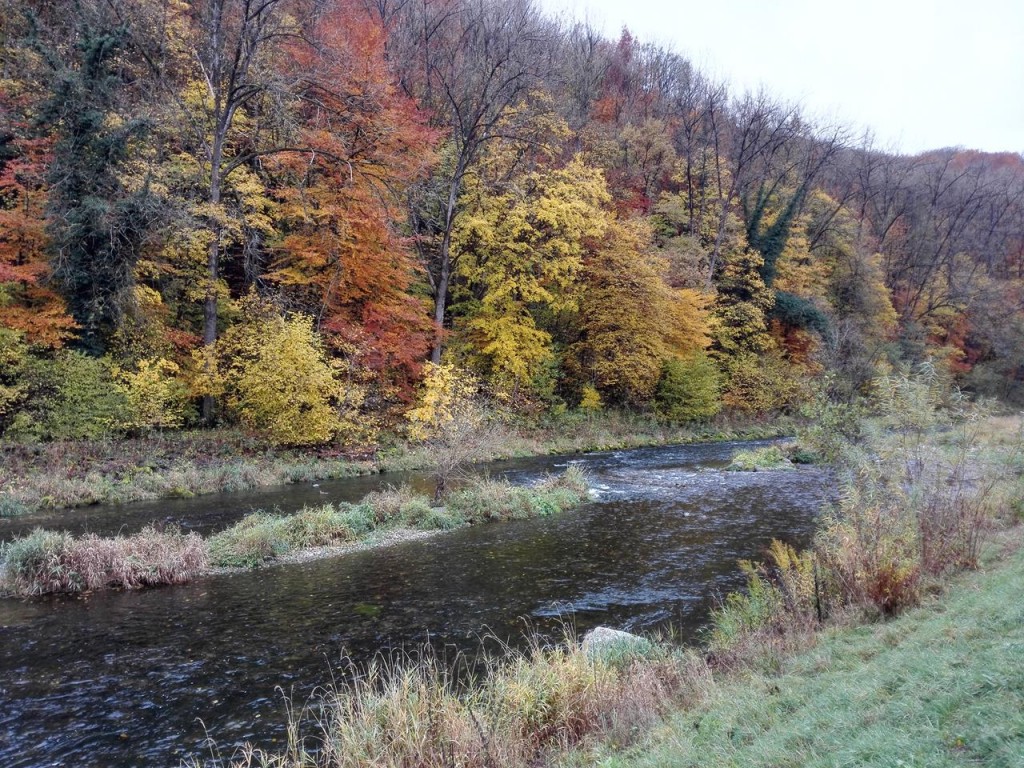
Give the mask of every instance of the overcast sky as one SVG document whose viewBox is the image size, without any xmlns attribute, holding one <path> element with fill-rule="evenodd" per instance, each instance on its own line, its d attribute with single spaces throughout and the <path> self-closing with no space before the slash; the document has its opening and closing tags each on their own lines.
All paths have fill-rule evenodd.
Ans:
<svg viewBox="0 0 1024 768">
<path fill-rule="evenodd" d="M 743 90 L 763 85 L 775 96 L 801 102 L 809 113 L 834 118 L 859 129 L 871 128 L 882 145 L 907 153 L 948 146 L 1024 153 L 1024 0 L 863 0 L 843 3 L 826 0 L 538 0 L 545 9 L 585 18 L 615 37 L 625 24 L 638 39 L 668 44 L 707 71 Z"/>
</svg>

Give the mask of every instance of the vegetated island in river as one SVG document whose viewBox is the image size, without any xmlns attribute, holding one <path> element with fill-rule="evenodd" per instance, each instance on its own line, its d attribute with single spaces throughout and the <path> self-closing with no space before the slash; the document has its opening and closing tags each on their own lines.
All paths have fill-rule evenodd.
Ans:
<svg viewBox="0 0 1024 768">
<path fill-rule="evenodd" d="M 582 470 L 572 466 L 560 475 L 553 475 L 530 487 L 513 485 L 505 480 L 477 479 L 447 494 L 441 507 L 406 486 L 373 492 L 357 504 L 338 503 L 305 508 L 292 515 L 253 512 L 231 527 L 206 539 L 197 534 L 147 527 L 137 534 L 104 538 L 91 534 L 75 537 L 68 533 L 37 529 L 26 536 L 0 546 L 0 593 L 23 597 L 111 588 L 135 588 L 185 583 L 200 575 L 232 569 L 249 569 L 273 562 L 291 562 L 341 554 L 357 548 L 384 544 L 482 522 L 548 516 L 579 505 L 588 497 L 587 478 Z"/>
</svg>

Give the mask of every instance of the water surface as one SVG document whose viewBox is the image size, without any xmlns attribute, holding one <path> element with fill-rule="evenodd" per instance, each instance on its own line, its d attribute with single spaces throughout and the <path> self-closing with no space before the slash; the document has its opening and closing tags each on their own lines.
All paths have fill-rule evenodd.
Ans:
<svg viewBox="0 0 1024 768">
<path fill-rule="evenodd" d="M 547 519 L 483 525 L 332 559 L 204 579 L 183 587 L 32 602 L 0 601 L 0 766 L 111 766 L 176 765 L 182 756 L 202 754 L 207 732 L 227 751 L 247 739 L 267 748 L 283 737 L 282 690 L 304 699 L 347 659 L 364 661 L 380 650 L 415 647 L 427 641 L 440 648 L 474 650 L 485 631 L 516 642 L 527 624 L 545 631 L 568 619 L 582 631 L 600 624 L 638 631 L 669 627 L 691 640 L 716 596 L 742 585 L 736 559 L 760 556 L 773 536 L 803 544 L 813 528 L 814 515 L 830 497 L 831 479 L 822 471 L 731 473 L 720 469 L 738 447 L 737 443 L 614 452 L 508 463 L 497 469 L 522 483 L 574 460 L 584 464 L 600 497 L 580 509 Z M 224 512 L 208 499 L 195 499 L 201 509 L 173 508 L 202 529 L 205 508 Z M 301 505 L 292 488 L 271 491 L 272 506 Z M 347 480 L 320 486 L 341 498 Z"/>
</svg>

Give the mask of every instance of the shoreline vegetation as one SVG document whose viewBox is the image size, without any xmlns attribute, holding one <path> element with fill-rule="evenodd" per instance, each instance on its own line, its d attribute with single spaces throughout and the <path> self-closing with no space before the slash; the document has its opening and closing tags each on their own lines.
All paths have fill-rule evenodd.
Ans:
<svg viewBox="0 0 1024 768">
<path fill-rule="evenodd" d="M 226 756 L 211 745 L 212 764 L 195 759 L 189 765 L 276 768 L 420 767 L 515 768 L 537 765 L 581 766 L 816 765 L 823 755 L 847 754 L 860 765 L 900 755 L 913 765 L 1004 765 L 1024 747 L 1024 683 L 1015 654 L 1024 638 L 1018 594 L 1024 586 L 1024 463 L 1020 417 L 997 416 L 918 380 L 896 377 L 878 381 L 872 418 L 834 429 L 827 426 L 834 413 L 801 436 L 805 447 L 821 456 L 832 456 L 844 481 L 840 502 L 821 518 L 813 545 L 801 553 L 781 542 L 772 543 L 764 563 L 742 563 L 748 589 L 731 595 L 713 612 L 703 646 L 689 649 L 653 639 L 599 653 L 574 639 L 533 639 L 525 652 L 510 648 L 483 661 L 484 671 L 466 682 L 426 651 L 396 663 L 379 659 L 346 675 L 305 702 L 288 702 L 288 742 L 268 752 L 249 744 Z"/>
<path fill-rule="evenodd" d="M 353 451 L 281 449 L 239 431 L 224 430 L 177 433 L 122 440 L 0 445 L 0 517 L 12 517 L 43 509 L 63 509 L 100 504 L 177 498 L 389 472 L 429 469 L 434 461 L 428 448 L 400 441 L 378 450 Z M 473 457 L 474 463 L 510 458 L 685 443 L 770 438 L 793 434 L 794 422 L 785 418 L 770 421 L 718 419 L 703 426 L 670 426 L 652 417 L 611 411 L 581 418 L 566 417 L 537 427 L 509 427 L 479 455 Z"/>
<path fill-rule="evenodd" d="M 339 503 L 306 508 L 288 516 L 255 511 L 227 529 L 205 539 L 197 534 L 148 527 L 133 535 L 102 538 L 92 534 L 75 537 L 67 533 L 40 529 L 0 546 L 0 596 L 29 597 L 116 588 L 129 589 L 186 583 L 197 577 L 232 570 L 247 570 L 278 562 L 290 562 L 343 554 L 357 548 L 385 544 L 477 523 L 550 516 L 578 506 L 589 497 L 586 473 L 572 466 L 563 473 L 551 476 L 532 486 L 516 486 L 504 480 L 477 478 L 448 494 L 445 506 L 433 506 L 429 497 L 415 493 L 406 486 L 373 492 L 357 504 Z"/>
</svg>

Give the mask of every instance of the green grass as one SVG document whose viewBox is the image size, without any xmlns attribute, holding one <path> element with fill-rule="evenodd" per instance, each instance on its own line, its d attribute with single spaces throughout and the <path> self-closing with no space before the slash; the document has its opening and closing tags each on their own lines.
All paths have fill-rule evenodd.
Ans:
<svg viewBox="0 0 1024 768">
<path fill-rule="evenodd" d="M 586 497 L 588 486 L 584 472 L 576 467 L 570 467 L 563 474 L 551 476 L 533 487 L 515 486 L 505 480 L 477 479 L 449 495 L 445 509 L 470 522 L 522 519 L 548 516 L 580 504 Z"/>
<path fill-rule="evenodd" d="M 893 621 L 827 632 L 813 649 L 782 659 L 778 673 L 741 674 L 714 688 L 704 704 L 675 716 L 653 734 L 650 742 L 623 754 L 589 754 L 585 759 L 609 768 L 760 766 L 812 768 L 818 766 L 920 766 L 930 768 L 988 766 L 995 768 L 1024 766 L 1024 572 L 1024 552 L 1020 551 L 991 571 L 962 577 L 950 593 Z"/>
<path fill-rule="evenodd" d="M 793 463 L 780 446 L 773 445 L 751 450 L 741 450 L 734 455 L 727 469 L 734 471 L 750 471 L 788 469 L 793 469 Z"/>
<path fill-rule="evenodd" d="M 586 498 L 588 485 L 585 474 L 573 466 L 561 475 L 551 476 L 533 487 L 514 486 L 506 481 L 477 480 L 450 494 L 445 507 L 433 507 L 427 497 L 415 493 L 407 486 L 370 493 L 358 504 L 326 505 L 304 509 L 292 515 L 257 512 L 247 516 L 231 527 L 211 537 L 208 542 L 211 563 L 216 567 L 234 567 L 251 568 L 305 549 L 356 542 L 379 532 L 398 529 L 447 530 L 467 524 L 552 515 L 578 505 Z"/>
</svg>

